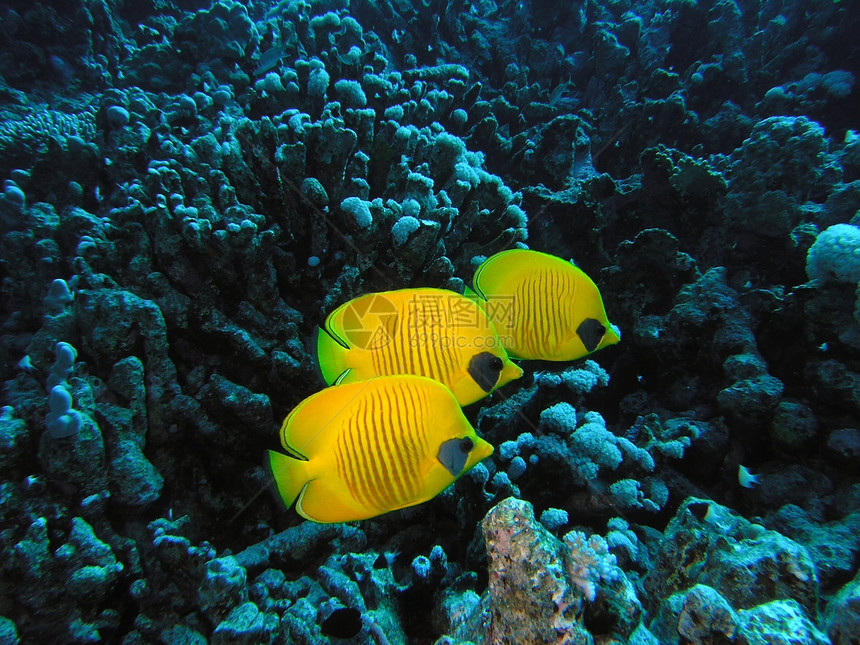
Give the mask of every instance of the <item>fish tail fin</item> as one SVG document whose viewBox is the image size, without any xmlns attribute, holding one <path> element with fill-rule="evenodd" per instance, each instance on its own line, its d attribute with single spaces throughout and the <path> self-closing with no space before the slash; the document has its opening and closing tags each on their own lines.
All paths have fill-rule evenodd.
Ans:
<svg viewBox="0 0 860 645">
<path fill-rule="evenodd" d="M 264 456 L 264 465 L 270 476 L 272 482 L 275 486 L 275 498 L 284 509 L 288 509 L 302 492 L 309 482 L 309 477 L 307 471 L 307 462 L 292 458 L 276 451 L 268 450 Z"/>
<path fill-rule="evenodd" d="M 316 337 L 315 341 L 317 361 L 317 365 L 324 381 L 329 385 L 336 384 L 349 369 L 348 360 L 350 349 L 337 340 L 324 329 L 317 327 L 315 331 Z"/>
</svg>

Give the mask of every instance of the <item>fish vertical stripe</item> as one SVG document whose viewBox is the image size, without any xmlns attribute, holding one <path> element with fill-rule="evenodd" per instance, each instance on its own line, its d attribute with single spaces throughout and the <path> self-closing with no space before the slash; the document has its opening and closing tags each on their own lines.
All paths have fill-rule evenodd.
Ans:
<svg viewBox="0 0 860 645">
<path fill-rule="evenodd" d="M 562 302 L 566 304 L 571 302 L 571 286 L 569 276 L 565 274 L 563 277 L 563 296 L 559 301 L 559 305 L 557 309 L 557 321 L 558 326 L 557 337 L 557 346 L 560 347 L 564 339 L 564 329 L 568 328 L 568 322 L 567 322 L 569 306 L 562 306 Z"/>
<path fill-rule="evenodd" d="M 358 405 L 352 417 L 350 427 L 350 434 L 351 444 L 354 450 L 354 458 L 357 464 L 357 470 L 360 477 L 362 494 L 368 507 L 379 507 L 379 501 L 375 493 L 376 485 L 373 469 L 366 450 L 366 445 L 370 440 L 366 428 L 366 406 Z"/>
<path fill-rule="evenodd" d="M 382 496 L 384 489 L 384 480 L 381 465 L 379 461 L 381 457 L 379 453 L 379 439 L 377 435 L 377 429 L 372 426 L 372 411 L 366 400 L 362 400 L 362 406 L 363 436 L 360 444 L 368 471 L 371 487 L 367 492 L 379 509 L 385 508 L 385 501 Z"/>
<path fill-rule="evenodd" d="M 427 305 L 427 298 L 422 298 L 417 305 L 421 308 L 416 307 L 415 322 L 415 329 L 413 341 L 411 349 L 417 354 L 421 368 L 421 374 L 432 378 L 436 378 L 432 372 L 430 366 L 428 343 L 432 333 L 432 327 L 428 326 Z"/>
<path fill-rule="evenodd" d="M 556 347 L 560 348 L 564 340 L 564 330 L 572 326 L 569 320 L 569 312 L 570 308 L 569 303 L 573 302 L 571 293 L 572 289 L 571 280 L 569 274 L 560 274 L 562 282 L 562 295 L 559 299 L 556 309 L 557 319 L 557 326 Z"/>
<path fill-rule="evenodd" d="M 563 278 L 556 272 L 550 272 L 553 298 L 550 299 L 549 306 L 549 317 L 548 319 L 550 346 L 554 349 L 559 346 L 559 333 L 560 325 L 559 316 L 560 306 L 564 299 Z"/>
<path fill-rule="evenodd" d="M 416 371 L 411 372 L 419 375 L 430 376 L 425 362 L 423 353 L 420 349 L 420 335 L 422 331 L 426 331 L 423 322 L 420 318 L 419 311 L 418 307 L 418 303 L 415 303 L 415 324 L 413 332 L 414 335 L 406 349 L 409 353 L 410 357 L 414 356 L 417 360 L 417 366 Z M 419 347 L 414 348 L 410 346 L 414 343 L 419 343 Z"/>
<path fill-rule="evenodd" d="M 384 454 L 383 462 L 387 476 L 388 485 L 385 489 L 388 495 L 389 506 L 393 507 L 405 499 L 405 491 L 403 486 L 397 447 L 400 438 L 396 436 L 397 429 L 392 422 L 391 409 L 391 388 L 386 388 L 381 392 L 374 393 L 378 432 L 381 447 L 380 454 Z"/>
<path fill-rule="evenodd" d="M 420 488 L 421 484 L 420 477 L 420 466 L 427 453 L 422 450 L 421 441 L 426 420 L 422 409 L 415 403 L 413 393 L 413 387 L 410 385 L 404 388 L 404 401 L 406 404 L 407 418 L 408 422 L 404 427 L 408 429 L 410 439 L 409 443 L 410 449 L 410 453 L 413 457 L 413 485 L 416 491 Z"/>
<path fill-rule="evenodd" d="M 405 474 L 405 481 L 409 489 L 411 498 L 417 494 L 418 485 L 418 466 L 420 462 L 420 456 L 417 452 L 415 434 L 418 421 L 413 415 L 410 419 L 409 409 L 414 411 L 408 390 L 399 382 L 396 387 L 398 404 L 397 411 L 397 418 L 401 432 Z"/>
<path fill-rule="evenodd" d="M 546 269 L 543 273 L 543 289 L 545 294 L 544 298 L 546 303 L 545 310 L 545 333 L 543 346 L 547 347 L 552 343 L 553 333 L 552 319 L 554 314 L 554 310 L 559 296 L 556 289 L 555 273 Z"/>
<path fill-rule="evenodd" d="M 542 294 L 541 301 L 543 304 L 541 315 L 541 346 L 546 347 L 549 342 L 549 323 L 551 302 L 556 296 L 551 289 L 551 274 L 547 269 L 543 269 L 540 274 L 539 292 Z"/>
<path fill-rule="evenodd" d="M 521 285 L 517 285 L 514 290 L 512 295 L 513 299 L 512 305 L 513 309 L 511 313 L 511 320 L 507 330 L 511 335 L 518 346 L 522 346 L 524 341 L 521 331 L 523 328 L 522 322 L 525 316 L 524 312 L 526 305 L 524 301 Z"/>
<path fill-rule="evenodd" d="M 544 312 L 544 333 L 542 346 L 547 347 L 551 341 L 552 333 L 551 326 L 551 320 L 554 304 L 558 297 L 558 295 L 555 290 L 555 284 L 553 272 L 545 269 L 542 273 L 542 290 L 544 294 L 545 311 Z"/>
<path fill-rule="evenodd" d="M 344 461 L 352 468 L 351 477 L 356 493 L 356 500 L 365 506 L 370 506 L 370 500 L 367 495 L 368 485 L 365 474 L 367 470 L 361 462 L 361 455 L 357 443 L 360 439 L 360 434 L 357 427 L 357 414 L 349 414 L 347 424 L 344 434 L 345 440 L 345 448 L 347 452 L 347 457 Z"/>
<path fill-rule="evenodd" d="M 559 312 L 563 302 L 563 286 L 562 279 L 558 272 L 550 268 L 546 270 L 547 280 L 547 294 L 550 296 L 547 299 L 547 333 L 544 345 L 544 351 L 553 350 L 557 347 L 559 336 L 558 318 Z"/>
<path fill-rule="evenodd" d="M 381 374 L 395 374 L 399 372 L 395 347 L 395 342 L 398 333 L 397 320 L 399 316 L 389 318 L 389 332 L 388 341 L 381 350 L 382 355 L 385 362 L 384 367 L 384 371 L 378 372 Z"/>
<path fill-rule="evenodd" d="M 382 362 L 384 358 L 384 347 L 376 347 L 369 350 L 370 352 L 371 359 L 374 373 L 379 374 L 383 374 L 387 373 L 383 370 Z"/>
<path fill-rule="evenodd" d="M 539 276 L 532 274 L 530 281 L 531 289 L 531 296 L 532 300 L 535 304 L 535 313 L 532 322 L 532 327 L 533 331 L 532 338 L 532 351 L 536 351 L 541 344 L 542 333 L 541 326 L 543 319 L 543 310 L 544 300 L 541 295 Z"/>
<path fill-rule="evenodd" d="M 391 415 L 393 428 L 392 437 L 396 437 L 396 443 L 401 481 L 405 496 L 403 501 L 414 498 L 416 493 L 414 484 L 416 479 L 415 464 L 412 460 L 410 450 L 411 439 L 408 424 L 404 422 L 408 417 L 403 407 L 401 387 L 398 382 L 392 387 L 391 406 Z"/>
<path fill-rule="evenodd" d="M 396 495 L 394 487 L 396 485 L 393 458 L 388 445 L 388 429 L 384 418 L 386 402 L 377 390 L 370 395 L 373 400 L 372 411 L 374 434 L 376 445 L 376 454 L 378 458 L 380 469 L 380 475 L 383 485 L 379 493 L 387 508 L 392 507 Z"/>
<path fill-rule="evenodd" d="M 346 485 L 351 498 L 360 503 L 364 503 L 362 499 L 354 478 L 354 473 L 348 467 L 353 465 L 349 459 L 344 459 L 346 453 L 345 439 L 345 435 L 341 434 L 338 438 L 334 451 L 337 471 L 339 477 Z"/>
<path fill-rule="evenodd" d="M 377 480 L 375 491 L 381 504 L 388 508 L 389 500 L 386 494 L 388 490 L 385 464 L 386 458 L 382 451 L 381 439 L 382 427 L 378 402 L 376 398 L 376 392 L 371 389 L 368 394 L 369 403 L 365 406 L 366 420 L 364 429 L 367 440 L 366 447 L 369 455 L 373 462 Z"/>
<path fill-rule="evenodd" d="M 425 299 L 425 320 L 430 323 L 425 322 L 424 328 L 425 336 L 422 345 L 422 349 L 427 359 L 427 363 L 431 378 L 441 380 L 441 372 L 438 355 L 440 350 L 433 343 L 434 341 L 441 340 L 441 332 L 444 327 L 440 324 L 436 324 L 437 318 L 442 315 L 442 312 L 437 299 Z M 428 306 L 431 310 L 428 317 L 427 313 Z"/>
<path fill-rule="evenodd" d="M 409 340 L 411 331 L 408 325 L 408 313 L 399 317 L 398 333 L 399 349 L 399 366 L 401 372 L 411 373 L 415 373 L 414 358 L 412 354 L 409 350 Z"/>
<path fill-rule="evenodd" d="M 536 311 L 535 318 L 533 322 L 534 337 L 533 339 L 535 348 L 542 345 L 543 333 L 542 326 L 545 314 L 545 298 L 541 297 L 542 293 L 541 284 L 541 276 L 539 272 L 537 275 L 533 275 L 531 280 L 532 288 L 532 297 L 536 305 L 535 309 Z"/>
<path fill-rule="evenodd" d="M 442 373 L 441 377 L 444 382 L 449 383 L 456 368 L 456 350 L 453 346 L 453 337 L 449 337 L 450 342 L 448 346 L 443 348 L 440 348 L 439 355 L 442 362 Z"/>
<path fill-rule="evenodd" d="M 409 425 L 414 435 L 418 440 L 415 445 L 418 446 L 419 458 L 427 454 L 425 449 L 421 440 L 424 433 L 422 431 L 425 420 L 425 411 L 418 394 L 411 383 L 403 388 L 408 396 L 407 405 L 407 409 L 413 411 L 411 416 L 414 421 L 414 425 Z"/>
<path fill-rule="evenodd" d="M 398 382 L 389 389 L 388 401 L 389 435 L 394 443 L 394 449 L 398 454 L 397 464 L 398 468 L 397 473 L 404 501 L 411 493 L 409 467 L 407 459 L 405 436 L 404 413 L 402 407 L 400 386 Z"/>
<path fill-rule="evenodd" d="M 353 449 L 353 459 L 356 464 L 356 468 L 361 486 L 363 501 L 366 506 L 373 506 L 375 502 L 372 497 L 372 483 L 369 477 L 370 475 L 369 468 L 362 450 L 363 437 L 363 433 L 359 427 L 359 420 L 358 415 L 360 410 L 356 408 L 355 415 L 351 416 L 350 433 L 350 437 Z"/>
<path fill-rule="evenodd" d="M 521 327 L 526 345 L 530 353 L 534 353 L 536 334 L 536 319 L 538 315 L 537 308 L 537 302 L 534 281 L 527 279 L 523 283 L 524 299 L 528 305 L 528 318 L 523 323 Z"/>
<path fill-rule="evenodd" d="M 416 422 L 421 424 L 418 429 L 418 436 L 420 440 L 421 452 L 422 455 L 428 455 L 430 451 L 427 442 L 427 437 L 426 426 L 429 413 L 429 408 L 426 391 L 423 389 L 414 389 L 415 393 L 416 391 L 418 404 L 416 407 L 418 414 L 416 414 Z"/>
</svg>

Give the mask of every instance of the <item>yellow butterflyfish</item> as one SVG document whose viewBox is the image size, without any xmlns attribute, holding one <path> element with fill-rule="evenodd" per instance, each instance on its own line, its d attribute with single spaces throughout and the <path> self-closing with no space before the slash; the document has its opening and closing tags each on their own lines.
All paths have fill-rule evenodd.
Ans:
<svg viewBox="0 0 860 645">
<path fill-rule="evenodd" d="M 441 289 L 417 288 L 366 294 L 340 306 L 328 316 L 322 329 L 318 330 L 316 342 L 318 361 L 324 380 L 329 384 L 346 384 L 384 375 L 411 374 L 430 377 L 446 385 L 454 394 L 461 405 L 470 404 L 486 396 L 497 388 L 522 375 L 522 369 L 511 362 L 502 342 L 484 311 L 472 300 L 455 292 Z"/>
<path fill-rule="evenodd" d="M 532 250 L 512 249 L 492 255 L 477 268 L 473 281 L 474 290 L 469 293 L 485 310 L 511 358 L 562 361 L 574 360 L 620 341 L 620 334 L 608 321 L 600 293 L 594 282 L 578 267 L 558 257 Z"/>
<path fill-rule="evenodd" d="M 308 520 L 326 523 L 366 519 L 430 500 L 492 452 L 494 447 L 476 435 L 451 391 L 438 381 L 422 376 L 401 375 L 381 377 L 354 383 L 329 387 L 305 399 L 286 418 L 280 430 L 281 443 L 291 456 L 269 450 L 267 462 L 280 498 L 287 507 L 296 502 L 296 511 Z"/>
</svg>

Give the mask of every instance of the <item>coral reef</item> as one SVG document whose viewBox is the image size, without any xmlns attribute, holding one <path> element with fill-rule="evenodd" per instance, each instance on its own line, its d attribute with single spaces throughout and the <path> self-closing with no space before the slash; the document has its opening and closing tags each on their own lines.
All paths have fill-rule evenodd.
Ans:
<svg viewBox="0 0 860 645">
<path fill-rule="evenodd" d="M 0 642 L 5 643 L 474 643 L 855 643 L 860 629 L 860 425 L 860 125 L 857 121 L 860 16 L 851 2 L 741 1 L 421 2 L 207 0 L 12 2 L 0 5 L 0 166 Z M 518 245 L 571 259 L 596 282 L 623 341 L 577 363 L 522 362 L 526 374 L 463 412 L 496 452 L 429 503 L 356 523 L 315 526 L 272 500 L 259 456 L 277 445 L 279 423 L 296 404 L 320 388 L 311 341 L 314 330 L 336 306 L 365 293 L 413 286 L 464 290 L 485 257 Z M 737 480 L 741 466 L 758 475 L 749 488 Z"/>
</svg>

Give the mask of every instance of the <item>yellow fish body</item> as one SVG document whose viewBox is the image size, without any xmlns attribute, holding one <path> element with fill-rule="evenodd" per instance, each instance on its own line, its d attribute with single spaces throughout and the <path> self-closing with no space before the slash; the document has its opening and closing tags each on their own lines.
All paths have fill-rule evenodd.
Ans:
<svg viewBox="0 0 860 645">
<path fill-rule="evenodd" d="M 305 399 L 286 418 L 280 430 L 281 444 L 292 456 L 268 451 L 267 462 L 280 498 L 288 508 L 295 499 L 297 512 L 308 520 L 325 523 L 365 519 L 430 500 L 494 451 L 493 446 L 477 436 L 450 390 L 437 381 L 422 376 L 403 375 L 376 378 L 367 381 L 329 387 Z"/>
<path fill-rule="evenodd" d="M 470 299 L 455 292 L 440 289 L 420 288 L 367 294 L 343 304 L 328 316 L 323 329 L 318 331 L 316 340 L 318 361 L 326 384 L 345 384 L 385 375 L 410 374 L 430 377 L 446 385 L 454 394 L 461 406 L 470 404 L 486 396 L 495 389 L 522 375 L 522 370 L 511 362 L 493 326 L 481 307 Z"/>
<path fill-rule="evenodd" d="M 492 322 L 510 357 L 520 359 L 535 359 L 559 361 L 574 360 L 620 341 L 620 336 L 608 321 L 600 293 L 594 282 L 576 266 L 555 256 L 531 250 L 511 249 L 491 256 L 477 268 L 473 281 L 473 294 Z"/>
</svg>

